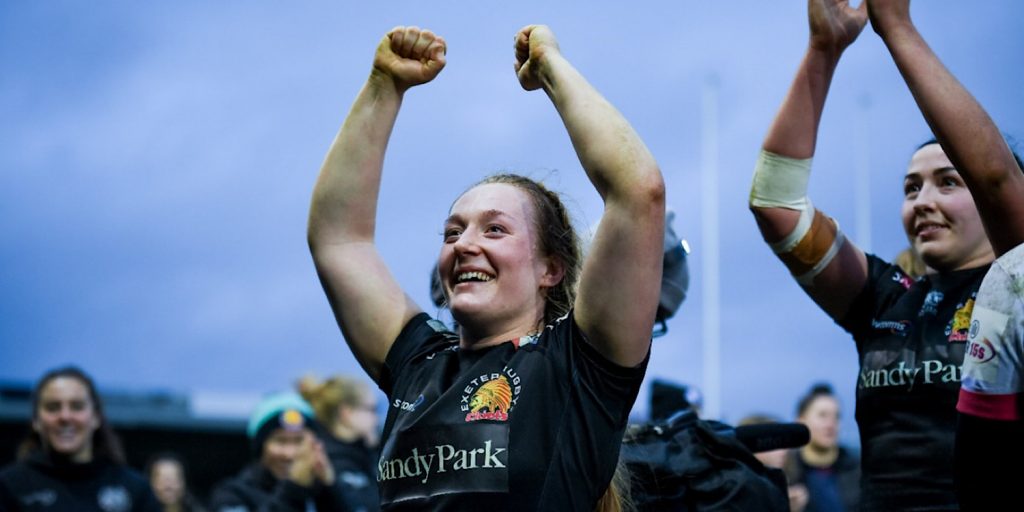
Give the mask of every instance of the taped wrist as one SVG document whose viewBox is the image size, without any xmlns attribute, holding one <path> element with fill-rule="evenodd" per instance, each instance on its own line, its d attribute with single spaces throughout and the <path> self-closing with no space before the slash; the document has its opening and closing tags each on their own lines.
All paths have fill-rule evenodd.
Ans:
<svg viewBox="0 0 1024 512">
<path fill-rule="evenodd" d="M 750 194 L 749 202 L 751 206 L 769 208 L 773 207 L 800 210 L 808 209 L 807 191 L 812 159 L 797 159 L 786 157 L 762 150 L 757 161 Z"/>
<path fill-rule="evenodd" d="M 811 286 L 815 277 L 834 259 L 845 239 L 836 221 L 812 208 L 802 213 L 796 228 L 782 241 L 772 244 L 772 248 L 789 269 L 798 282 L 805 287 Z"/>
</svg>

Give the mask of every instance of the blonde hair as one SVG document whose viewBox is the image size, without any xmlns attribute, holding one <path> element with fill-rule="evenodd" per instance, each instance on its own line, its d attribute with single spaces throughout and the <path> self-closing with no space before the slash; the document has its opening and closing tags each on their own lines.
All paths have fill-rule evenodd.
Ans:
<svg viewBox="0 0 1024 512">
<path fill-rule="evenodd" d="M 338 422 L 338 411 L 341 406 L 359 406 L 370 390 L 362 380 L 350 377 L 338 375 L 320 381 L 313 375 L 306 375 L 298 382 L 297 387 L 300 394 L 312 407 L 318 421 L 325 426 L 332 427 Z"/>
<path fill-rule="evenodd" d="M 632 499 L 631 490 L 631 476 L 629 471 L 625 464 L 620 461 L 617 465 L 611 481 L 605 493 L 599 500 L 595 508 L 595 512 L 635 512 L 636 509 Z"/>
<path fill-rule="evenodd" d="M 905 273 L 912 278 L 916 279 L 924 275 L 927 271 L 927 266 L 912 247 L 908 247 L 900 252 L 895 259 L 895 263 L 902 268 Z"/>
</svg>

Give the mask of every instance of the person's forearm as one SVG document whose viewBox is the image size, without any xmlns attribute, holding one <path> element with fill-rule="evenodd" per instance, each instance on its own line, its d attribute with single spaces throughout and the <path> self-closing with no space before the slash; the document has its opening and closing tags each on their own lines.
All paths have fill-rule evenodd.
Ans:
<svg viewBox="0 0 1024 512">
<path fill-rule="evenodd" d="M 997 255 L 1004 253 L 1024 241 L 1024 209 L 1019 200 L 1024 192 L 1024 178 L 1010 150 L 998 128 L 980 104 L 943 64 L 909 20 L 885 25 L 879 32 L 926 120 L 950 161 L 969 187 Z"/>
<path fill-rule="evenodd" d="M 891 25 L 880 33 L 926 120 L 951 161 L 965 179 L 982 185 L 1003 180 L 1011 170 L 1016 171 L 1015 161 L 999 130 L 987 113 L 970 93 L 942 63 L 913 25 L 908 22 Z"/>
<path fill-rule="evenodd" d="M 803 159 L 812 157 L 815 150 L 818 128 L 832 79 L 841 54 L 809 47 L 800 65 L 788 92 L 763 142 L 763 149 L 772 153 L 791 158 Z"/>
<path fill-rule="evenodd" d="M 372 74 L 360 92 L 324 160 L 313 194 L 308 227 L 310 245 L 372 240 L 374 231 L 376 208 L 385 151 L 401 104 L 403 93 L 390 79 L 377 73 Z"/>
<path fill-rule="evenodd" d="M 598 192 L 607 200 L 609 195 L 635 193 L 644 193 L 651 187 L 659 189 L 663 186 L 656 162 L 638 135 L 621 113 L 596 91 L 576 69 L 560 54 L 548 56 L 540 74 L 544 89 L 560 114 L 581 164 Z"/>
</svg>

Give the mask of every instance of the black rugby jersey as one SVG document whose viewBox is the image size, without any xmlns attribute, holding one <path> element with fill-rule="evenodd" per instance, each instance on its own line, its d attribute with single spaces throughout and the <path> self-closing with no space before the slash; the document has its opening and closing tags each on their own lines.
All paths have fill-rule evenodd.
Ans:
<svg viewBox="0 0 1024 512">
<path fill-rule="evenodd" d="M 605 359 L 584 340 L 571 315 L 545 328 L 541 334 L 477 350 L 459 350 L 457 337 L 423 313 L 410 320 L 389 352 L 380 382 L 390 401 L 378 467 L 382 510 L 530 510 L 591 511 L 606 489 L 616 467 L 623 432 L 646 368 L 646 361 L 637 368 L 623 368 Z"/>
<path fill-rule="evenodd" d="M 0 471 L 0 511 L 9 512 L 158 512 L 161 508 L 146 479 L 130 468 L 100 458 L 83 464 L 52 460 L 41 453 L 37 453 Z"/>
<path fill-rule="evenodd" d="M 965 345 L 975 298 L 988 266 L 925 276 L 914 281 L 898 267 L 869 254 L 868 258 L 869 276 L 864 289 L 840 324 L 854 336 L 859 356 L 856 414 L 862 447 L 862 510 L 957 510 L 952 465 L 957 403 Z"/>
</svg>

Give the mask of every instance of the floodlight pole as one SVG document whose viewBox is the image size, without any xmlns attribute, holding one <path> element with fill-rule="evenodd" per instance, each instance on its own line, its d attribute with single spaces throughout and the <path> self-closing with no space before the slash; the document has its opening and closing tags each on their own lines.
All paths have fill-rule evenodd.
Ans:
<svg viewBox="0 0 1024 512">
<path fill-rule="evenodd" d="M 703 246 L 701 250 L 702 271 L 703 351 L 704 400 L 702 416 L 711 419 L 721 419 L 720 348 L 720 280 L 718 196 L 718 109 L 719 85 L 717 77 L 711 76 L 705 80 L 702 93 L 701 142 L 701 210 Z"/>
</svg>

